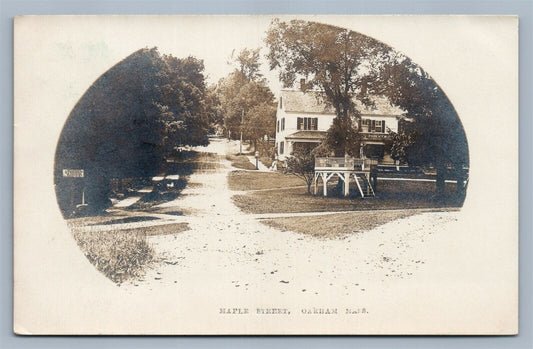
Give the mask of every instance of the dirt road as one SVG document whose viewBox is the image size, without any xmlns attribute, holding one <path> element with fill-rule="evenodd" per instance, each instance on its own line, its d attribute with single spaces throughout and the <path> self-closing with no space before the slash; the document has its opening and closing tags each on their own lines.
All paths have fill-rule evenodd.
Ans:
<svg viewBox="0 0 533 349">
<path fill-rule="evenodd" d="M 424 268 L 429 256 L 426 247 L 444 225 L 456 220 L 456 212 L 431 212 L 388 223 L 371 231 L 355 234 L 346 238 L 323 240 L 287 231 L 278 231 L 260 223 L 254 216 L 244 214 L 232 203 L 231 198 L 234 193 L 228 189 L 226 176 L 233 169 L 223 155 L 235 144 L 222 140 L 215 140 L 207 147 L 197 150 L 221 155 L 215 164 L 192 174 L 188 185 L 178 199 L 161 205 L 191 212 L 190 216 L 173 219 L 189 222 L 190 230 L 182 233 L 149 237 L 149 241 L 164 261 L 148 271 L 142 280 L 121 286 L 133 292 L 165 288 L 180 293 L 196 293 L 205 290 L 215 290 L 221 294 L 238 292 L 259 299 L 276 295 L 287 295 L 293 297 L 311 297 L 327 294 L 336 299 L 346 297 L 361 296 L 391 282 L 407 280 Z"/>
</svg>

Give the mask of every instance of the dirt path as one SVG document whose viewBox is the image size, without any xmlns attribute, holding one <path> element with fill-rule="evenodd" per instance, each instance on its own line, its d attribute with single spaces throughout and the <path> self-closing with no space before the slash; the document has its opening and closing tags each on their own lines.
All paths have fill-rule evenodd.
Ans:
<svg viewBox="0 0 533 349">
<path fill-rule="evenodd" d="M 121 286 L 132 292 L 165 288 L 170 292 L 195 293 L 215 289 L 220 294 L 240 292 L 244 297 L 252 295 L 255 300 L 276 295 L 299 297 L 314 297 L 326 294 L 337 299 L 354 296 L 363 297 L 370 289 L 377 290 L 385 283 L 409 278 L 424 266 L 429 256 L 422 246 L 432 240 L 442 226 L 455 221 L 457 212 L 430 212 L 389 223 L 370 231 L 341 239 L 323 240 L 287 231 L 278 231 L 260 223 L 254 215 L 243 214 L 232 202 L 231 198 L 234 193 L 228 189 L 226 176 L 233 169 L 223 156 L 215 170 L 201 171 L 192 174 L 189 181 L 190 187 L 185 188 L 178 199 L 158 206 L 195 212 L 190 216 L 173 218 L 189 222 L 190 230 L 179 234 L 152 236 L 149 241 L 164 261 L 147 272 L 143 280 Z M 216 139 L 210 146 L 198 150 L 223 155 L 235 144 Z"/>
</svg>

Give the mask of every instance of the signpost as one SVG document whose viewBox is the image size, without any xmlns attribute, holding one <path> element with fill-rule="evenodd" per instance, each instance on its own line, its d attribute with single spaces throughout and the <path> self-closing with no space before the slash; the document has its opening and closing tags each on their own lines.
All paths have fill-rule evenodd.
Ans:
<svg viewBox="0 0 533 349">
<path fill-rule="evenodd" d="M 74 179 L 77 178 L 84 178 L 84 170 L 82 169 L 63 169 L 62 171 L 63 177 L 72 178 L 71 183 L 71 207 L 74 207 Z M 84 192 L 84 188 L 82 188 L 82 205 L 85 205 Z"/>
</svg>

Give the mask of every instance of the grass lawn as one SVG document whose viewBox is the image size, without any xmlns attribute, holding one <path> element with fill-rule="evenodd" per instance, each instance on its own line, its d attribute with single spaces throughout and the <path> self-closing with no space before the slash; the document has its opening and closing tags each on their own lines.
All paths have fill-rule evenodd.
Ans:
<svg viewBox="0 0 533 349">
<path fill-rule="evenodd" d="M 263 189 L 284 188 L 298 186 L 305 186 L 305 182 L 302 180 L 292 175 L 287 175 L 275 172 L 258 172 L 234 171 L 228 175 L 228 182 L 230 190 L 236 190 L 241 191 Z"/>
<path fill-rule="evenodd" d="M 298 188 L 251 192 L 246 194 L 233 196 L 234 203 L 244 212 L 257 214 L 262 213 L 322 212 L 329 211 L 345 211 L 424 208 L 461 207 L 463 202 L 454 197 L 455 184 L 446 183 L 446 194 L 443 199 L 435 200 L 434 195 L 435 183 L 429 182 L 401 181 L 378 181 L 378 188 L 375 198 L 368 198 L 362 199 L 356 196 L 347 198 L 336 196 L 335 183 L 328 187 L 329 197 L 308 195 L 306 188 Z M 318 192 L 322 194 L 322 187 L 318 186 Z M 351 192 L 355 194 L 354 187 Z M 276 183 L 272 183 L 273 188 Z"/>
<path fill-rule="evenodd" d="M 344 236 L 350 234 L 366 231 L 394 220 L 407 217 L 419 213 L 415 210 L 399 210 L 395 211 L 361 211 L 346 213 L 315 216 L 297 217 L 270 219 L 261 221 L 262 223 L 283 231 L 287 230 L 309 235 L 320 238 L 335 238 Z"/>
<path fill-rule="evenodd" d="M 171 224 L 131 229 L 110 229 L 95 231 L 85 231 L 79 228 L 80 224 L 71 226 L 73 236 L 81 250 L 91 263 L 101 272 L 113 281 L 119 284 L 127 280 L 138 278 L 144 274 L 144 269 L 158 260 L 155 252 L 149 244 L 147 238 L 149 236 L 174 234 L 189 230 L 188 223 L 173 223 Z"/>
<path fill-rule="evenodd" d="M 110 279 L 119 284 L 126 280 L 138 277 L 143 273 L 144 268 L 155 261 L 155 252 L 148 243 L 146 235 L 141 231 L 113 230 L 90 232 L 74 229 L 73 235 L 79 247 L 88 259 L 96 268 Z"/>
<path fill-rule="evenodd" d="M 110 213 L 105 211 L 98 215 L 82 217 L 79 217 L 67 219 L 67 222 L 70 227 L 74 228 L 78 226 L 93 225 L 105 224 L 110 221 L 118 219 L 130 217 L 131 214 L 124 212 L 114 212 Z"/>
<path fill-rule="evenodd" d="M 231 165 L 236 168 L 248 170 L 254 170 L 256 169 L 255 165 L 251 163 L 247 157 L 247 156 L 243 155 L 239 155 L 227 154 L 226 157 L 227 160 L 231 161 Z"/>
</svg>

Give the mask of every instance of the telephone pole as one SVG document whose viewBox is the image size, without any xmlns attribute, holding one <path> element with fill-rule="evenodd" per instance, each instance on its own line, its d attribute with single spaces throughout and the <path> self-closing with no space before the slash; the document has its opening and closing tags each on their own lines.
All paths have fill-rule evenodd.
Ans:
<svg viewBox="0 0 533 349">
<path fill-rule="evenodd" d="M 239 155 L 242 155 L 242 151 L 243 135 L 243 130 L 244 114 L 244 110 L 243 108 L 241 115 L 240 135 L 240 150 Z"/>
</svg>

